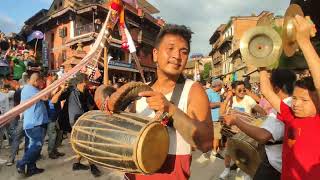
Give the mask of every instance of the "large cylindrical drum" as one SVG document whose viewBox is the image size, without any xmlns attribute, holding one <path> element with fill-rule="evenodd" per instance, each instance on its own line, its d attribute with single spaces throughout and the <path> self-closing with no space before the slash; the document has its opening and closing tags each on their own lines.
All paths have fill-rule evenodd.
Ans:
<svg viewBox="0 0 320 180">
<path fill-rule="evenodd" d="M 74 125 L 71 135 L 71 141 L 74 151 L 83 157 L 94 163 L 104 167 L 128 173 L 151 174 L 160 169 L 167 156 L 169 145 L 169 136 L 166 128 L 159 122 L 146 117 L 142 117 L 132 113 L 126 113 L 122 112 L 117 114 L 109 115 L 101 111 L 90 111 L 81 116 Z"/>
</svg>

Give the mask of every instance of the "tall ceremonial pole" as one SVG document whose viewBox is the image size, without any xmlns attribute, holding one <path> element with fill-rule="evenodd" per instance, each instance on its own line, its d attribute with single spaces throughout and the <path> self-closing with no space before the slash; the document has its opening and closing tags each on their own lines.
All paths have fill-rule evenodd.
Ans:
<svg viewBox="0 0 320 180">
<path fill-rule="evenodd" d="M 109 81 L 108 70 L 108 62 L 109 64 L 108 59 L 107 53 L 108 55 L 108 50 L 105 46 L 104 51 L 104 76 L 103 81 L 104 79 L 104 85 L 107 86 L 109 85 Z"/>
</svg>

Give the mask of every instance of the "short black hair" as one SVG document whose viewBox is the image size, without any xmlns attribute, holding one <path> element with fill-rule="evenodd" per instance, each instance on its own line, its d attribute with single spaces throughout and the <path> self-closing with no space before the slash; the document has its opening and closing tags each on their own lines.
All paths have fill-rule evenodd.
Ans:
<svg viewBox="0 0 320 180">
<path fill-rule="evenodd" d="M 232 89 L 236 89 L 237 86 L 241 85 L 245 85 L 244 81 L 234 81 L 233 83 L 232 81 L 231 87 L 232 85 Z"/>
<path fill-rule="evenodd" d="M 104 98 L 109 97 L 115 92 L 116 92 L 116 89 L 115 88 L 111 86 L 107 86 L 103 91 L 103 94 Z"/>
<path fill-rule="evenodd" d="M 188 45 L 188 49 L 190 53 L 190 45 L 193 32 L 192 33 L 191 29 L 183 25 L 171 24 L 166 24 L 166 25 L 162 27 L 156 38 L 155 45 L 156 48 L 159 48 L 159 46 L 164 36 L 168 34 L 178 35 L 182 37 L 187 43 Z"/>
<path fill-rule="evenodd" d="M 247 81 L 244 81 L 244 85 L 246 89 L 251 90 L 252 89 L 252 85 Z"/>
<path fill-rule="evenodd" d="M 1 40 L 0 43 L 0 48 L 3 52 L 4 51 L 8 50 L 10 46 L 8 42 L 6 41 Z"/>
<path fill-rule="evenodd" d="M 294 72 L 290 70 L 284 69 L 276 69 L 272 71 L 270 79 L 271 83 L 274 87 L 280 88 L 283 92 L 289 95 L 292 95 L 294 87 L 294 83 L 295 83 L 297 77 L 296 76 Z"/>
<path fill-rule="evenodd" d="M 316 90 L 313 79 L 312 77 L 306 77 L 301 79 L 297 81 L 296 80 L 295 87 L 297 87 L 302 88 L 312 92 L 316 91 Z"/>
<path fill-rule="evenodd" d="M 88 78 L 86 74 L 82 73 L 77 73 L 75 79 L 74 77 L 71 81 L 73 85 L 75 85 L 88 81 Z"/>
</svg>

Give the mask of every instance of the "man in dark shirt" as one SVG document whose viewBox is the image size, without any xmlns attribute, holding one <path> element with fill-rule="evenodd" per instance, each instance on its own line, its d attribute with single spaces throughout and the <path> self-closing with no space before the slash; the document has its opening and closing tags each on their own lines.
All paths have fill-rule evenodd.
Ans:
<svg viewBox="0 0 320 180">
<path fill-rule="evenodd" d="M 17 116 L 14 121 L 10 124 L 14 130 L 13 136 L 12 139 L 13 139 L 11 147 L 11 153 L 8 160 L 6 164 L 8 166 L 12 166 L 15 160 L 15 158 L 19 150 L 19 146 L 22 141 L 22 140 L 25 135 L 23 130 L 23 126 L 22 119 L 23 121 L 23 116 L 22 114 L 18 116 Z M 16 90 L 14 94 L 14 106 L 16 106 L 20 104 L 21 97 L 21 93 L 23 86 L 22 87 Z"/>
<path fill-rule="evenodd" d="M 71 127 L 72 127 L 79 117 L 85 113 L 86 112 L 93 109 L 94 107 L 94 102 L 93 98 L 89 92 L 87 88 L 88 78 L 86 75 L 81 73 L 82 74 L 77 74 L 75 78 L 73 80 L 72 78 L 73 85 L 65 90 L 64 89 L 63 87 L 57 94 L 57 96 L 60 96 L 59 101 L 67 100 L 66 101 L 64 106 L 68 105 L 68 110 L 69 120 Z M 81 159 L 80 155 L 77 159 L 77 162 L 73 164 L 73 169 L 74 171 L 79 170 L 87 170 L 90 168 L 80 163 Z M 101 173 L 97 167 L 93 164 L 89 163 L 90 165 L 91 173 L 96 177 L 101 176 Z"/>
</svg>

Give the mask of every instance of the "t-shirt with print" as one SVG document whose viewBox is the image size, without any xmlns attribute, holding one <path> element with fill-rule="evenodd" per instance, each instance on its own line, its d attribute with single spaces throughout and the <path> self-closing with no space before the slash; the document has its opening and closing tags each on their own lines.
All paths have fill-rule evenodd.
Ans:
<svg viewBox="0 0 320 180">
<path fill-rule="evenodd" d="M 221 98 L 219 94 L 211 89 L 212 88 L 210 88 L 206 90 L 206 92 L 208 96 L 209 102 L 212 103 L 217 103 L 221 102 Z M 212 121 L 217 122 L 219 119 L 219 112 L 220 108 L 219 107 L 217 108 L 212 108 L 211 111 Z"/>
<path fill-rule="evenodd" d="M 280 109 L 280 114 L 276 117 L 280 120 L 284 122 L 285 126 L 285 130 L 283 147 L 282 158 L 282 180 L 318 180 L 320 177 L 320 143 L 319 138 L 317 135 L 320 129 L 320 118 L 319 114 L 314 117 L 298 118 L 294 116 L 292 111 L 290 107 L 283 102 L 281 102 Z"/>
<path fill-rule="evenodd" d="M 252 113 L 252 108 L 256 106 L 257 104 L 255 100 L 249 96 L 245 95 L 243 99 L 239 102 L 237 102 L 236 97 L 237 96 L 233 96 L 232 103 L 232 109 L 233 109 L 243 112 L 250 114 Z"/>
</svg>

